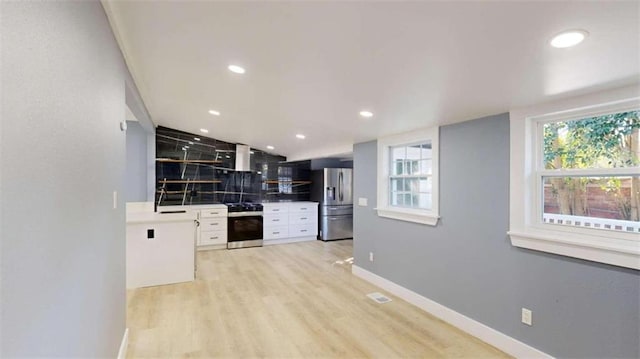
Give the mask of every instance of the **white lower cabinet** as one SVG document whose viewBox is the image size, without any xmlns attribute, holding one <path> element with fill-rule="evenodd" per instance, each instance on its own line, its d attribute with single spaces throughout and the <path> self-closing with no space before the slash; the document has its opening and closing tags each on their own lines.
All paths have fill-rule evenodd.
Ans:
<svg viewBox="0 0 640 359">
<path fill-rule="evenodd" d="M 263 236 L 265 245 L 281 243 L 285 243 L 310 240 L 316 240 L 318 232 L 318 202 L 278 202 L 276 203 L 263 203 L 264 210 L 263 225 Z"/>
<path fill-rule="evenodd" d="M 294 225 L 289 226 L 289 234 L 292 238 L 293 237 L 317 236 L 317 225 L 309 224 L 298 224 Z"/>
<path fill-rule="evenodd" d="M 300 225 L 317 223 L 318 219 L 317 215 L 317 211 L 315 214 L 311 213 L 290 213 L 289 216 L 289 224 L 292 225 Z"/>
<path fill-rule="evenodd" d="M 264 214 L 263 217 L 263 227 L 267 228 L 270 227 L 275 227 L 288 226 L 289 224 L 289 218 L 288 213 L 280 213 L 274 214 L 270 213 L 272 214 Z"/>
<path fill-rule="evenodd" d="M 226 230 L 224 231 L 202 231 L 199 238 L 198 242 L 198 246 L 214 245 L 225 244 L 227 243 L 227 234 Z"/>
<path fill-rule="evenodd" d="M 289 237 L 289 227 L 287 226 L 276 226 L 270 227 L 272 226 L 268 227 L 264 227 L 263 230 L 263 234 L 264 240 L 269 240 L 276 239 L 285 238 Z"/>
<path fill-rule="evenodd" d="M 200 229 L 202 232 L 213 231 L 225 231 L 226 233 L 227 227 L 227 217 L 211 218 L 200 218 Z"/>
<path fill-rule="evenodd" d="M 198 250 L 211 249 L 226 248 L 227 240 L 227 207 L 224 205 L 214 205 L 210 207 L 193 208 L 197 211 L 199 223 L 197 230 L 197 242 Z"/>
<path fill-rule="evenodd" d="M 318 202 L 277 202 L 275 203 L 263 203 L 263 237 L 264 245 L 312 240 L 316 240 L 318 233 Z M 199 225 L 196 230 L 196 242 L 198 250 L 219 249 L 226 248 L 227 240 L 228 213 L 226 205 L 195 205 L 191 206 L 181 206 L 163 207 L 163 210 L 172 211 L 185 209 L 195 212 Z"/>
</svg>

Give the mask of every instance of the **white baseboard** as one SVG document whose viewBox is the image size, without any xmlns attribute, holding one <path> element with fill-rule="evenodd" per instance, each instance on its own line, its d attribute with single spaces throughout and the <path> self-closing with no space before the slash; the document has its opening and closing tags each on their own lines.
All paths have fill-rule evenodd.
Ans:
<svg viewBox="0 0 640 359">
<path fill-rule="evenodd" d="M 126 328 L 124 333 L 123 336 L 119 350 L 117 359 L 125 359 L 128 346 L 128 340 L 129 330 L 130 329 Z"/>
<path fill-rule="evenodd" d="M 357 266 L 353 264 L 351 273 L 365 280 L 412 304 L 446 322 L 517 358 L 553 358 L 553 357 L 520 341 L 440 304 L 416 293 L 395 283 Z"/>
</svg>

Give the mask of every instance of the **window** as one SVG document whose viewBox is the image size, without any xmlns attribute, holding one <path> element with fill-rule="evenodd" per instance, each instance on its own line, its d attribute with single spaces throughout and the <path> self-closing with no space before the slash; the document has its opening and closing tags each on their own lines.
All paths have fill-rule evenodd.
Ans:
<svg viewBox="0 0 640 359">
<path fill-rule="evenodd" d="M 389 205 L 395 207 L 416 208 L 421 209 L 430 210 L 432 205 L 431 195 L 432 185 L 432 149 L 431 140 L 426 142 L 413 145 L 403 146 L 395 146 L 389 148 L 390 166 L 389 183 L 390 181 L 390 192 Z"/>
<path fill-rule="evenodd" d="M 543 223 L 612 231 L 622 231 L 640 234 L 640 220 L 639 216 L 640 194 L 640 150 L 638 134 L 640 126 L 640 111 L 633 110 L 571 120 L 561 120 L 539 121 L 536 139 L 540 148 L 539 154 L 541 160 L 537 162 L 536 178 L 539 185 L 537 198 L 541 199 L 539 216 Z"/>
<path fill-rule="evenodd" d="M 566 110 L 558 104 L 539 109 L 515 111 L 511 112 L 511 197 L 510 234 L 512 245 L 632 268 L 640 269 L 640 155 L 638 132 L 640 128 L 640 98 L 633 99 L 618 101 Z"/>
<path fill-rule="evenodd" d="M 438 152 L 438 127 L 384 138 L 378 140 L 378 206 L 377 211 L 379 216 L 425 224 L 436 225 L 438 218 L 437 174 Z"/>
</svg>

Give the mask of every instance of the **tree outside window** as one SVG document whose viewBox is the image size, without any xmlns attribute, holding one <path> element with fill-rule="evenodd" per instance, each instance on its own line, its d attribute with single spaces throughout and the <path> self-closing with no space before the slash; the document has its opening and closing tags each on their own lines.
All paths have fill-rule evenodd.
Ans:
<svg viewBox="0 0 640 359">
<path fill-rule="evenodd" d="M 640 221 L 640 145 L 639 133 L 640 129 L 640 110 L 623 112 L 574 120 L 548 122 L 542 124 L 543 138 L 543 170 L 539 171 L 543 188 L 542 196 L 544 204 L 543 217 L 554 214 L 636 222 Z M 595 226 L 602 229 L 625 230 L 619 223 L 612 226 Z M 574 225 L 585 225 L 571 222 Z"/>
</svg>

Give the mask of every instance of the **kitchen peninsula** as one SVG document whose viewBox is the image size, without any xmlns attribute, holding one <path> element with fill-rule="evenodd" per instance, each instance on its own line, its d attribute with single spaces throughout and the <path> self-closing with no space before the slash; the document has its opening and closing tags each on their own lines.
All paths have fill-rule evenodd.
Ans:
<svg viewBox="0 0 640 359">
<path fill-rule="evenodd" d="M 195 277 L 195 238 L 196 218 L 194 212 L 189 210 L 177 211 L 173 213 L 165 213 L 153 212 L 153 203 L 128 203 L 126 214 L 126 285 L 129 289 L 134 288 L 183 282 L 193 281 Z"/>
</svg>

